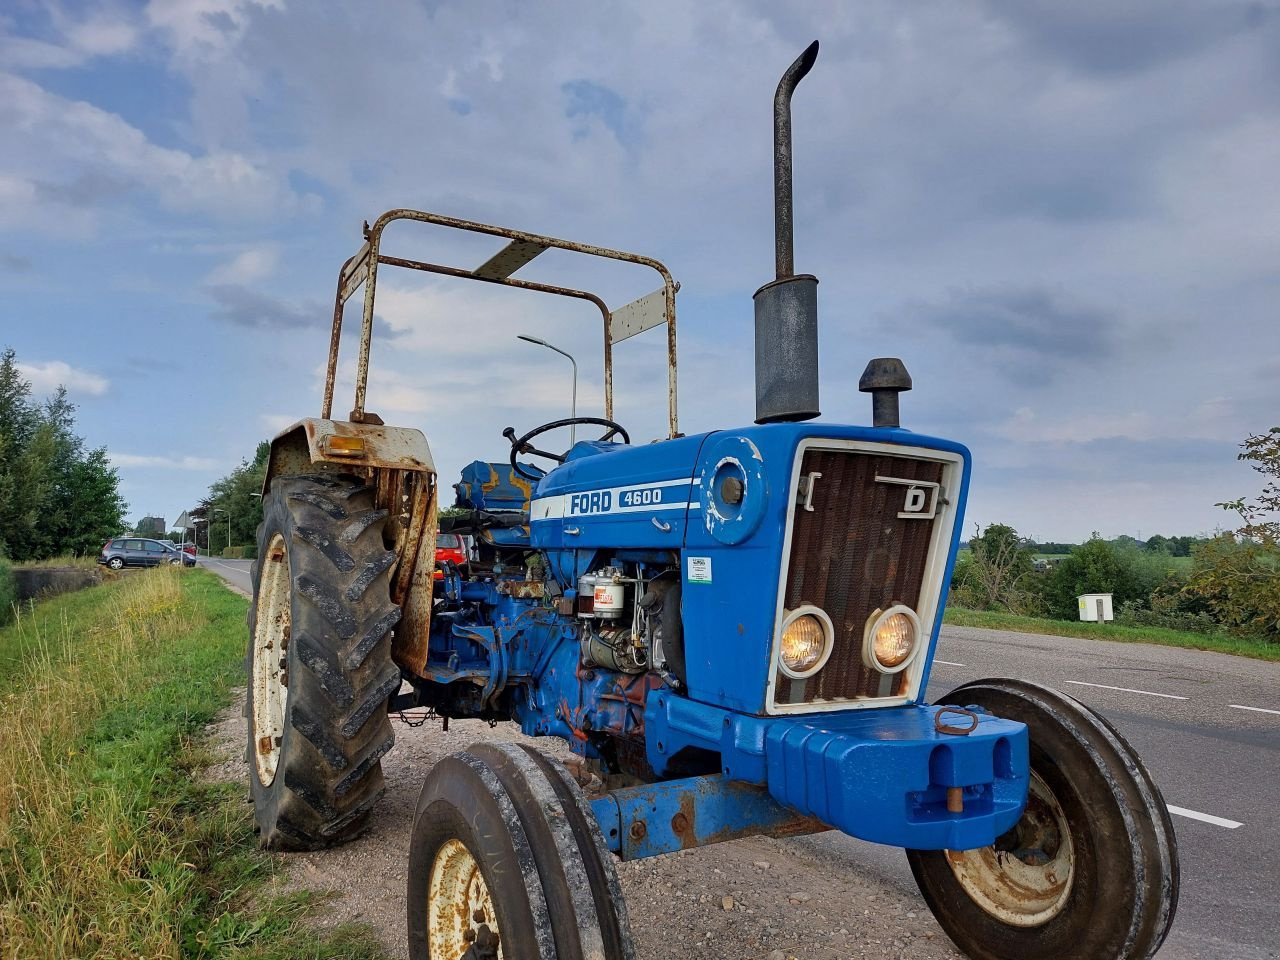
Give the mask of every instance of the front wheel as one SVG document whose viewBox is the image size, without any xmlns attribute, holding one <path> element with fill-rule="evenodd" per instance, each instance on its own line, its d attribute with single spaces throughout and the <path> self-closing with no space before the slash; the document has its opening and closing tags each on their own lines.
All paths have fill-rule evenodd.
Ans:
<svg viewBox="0 0 1280 960">
<path fill-rule="evenodd" d="M 1130 745 L 1109 723 L 1071 697 L 1026 681 L 981 680 L 957 688 L 939 702 L 979 708 L 1029 726 L 1031 774 L 1027 805 L 1018 823 L 989 847 L 963 851 L 907 851 L 908 861 L 923 896 L 942 927 L 961 950 L 976 960 L 1063 960 L 1086 957 L 1096 960 L 1143 960 L 1152 956 L 1163 942 L 1175 914 L 1179 884 L 1178 856 L 1172 823 L 1161 794 Z"/>
<path fill-rule="evenodd" d="M 635 960 L 621 888 L 595 818 L 576 784 L 563 768 L 530 748 L 509 744 L 482 744 L 443 759 L 428 775 L 418 803 L 411 839 L 408 887 L 408 943 L 411 960 L 623 960 Z"/>
</svg>

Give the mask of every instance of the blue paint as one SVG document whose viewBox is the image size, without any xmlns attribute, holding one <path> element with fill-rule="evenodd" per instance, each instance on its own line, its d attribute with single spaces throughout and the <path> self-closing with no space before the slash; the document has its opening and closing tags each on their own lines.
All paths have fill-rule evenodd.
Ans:
<svg viewBox="0 0 1280 960">
<path fill-rule="evenodd" d="M 450 572 L 432 622 L 422 697 L 449 715 L 516 720 L 527 735 L 561 737 L 581 756 L 643 773 L 669 782 L 615 793 L 596 806 L 602 821 L 638 816 L 647 803 L 648 831 L 618 849 L 628 856 L 644 856 L 735 832 L 776 829 L 791 817 L 813 817 L 857 837 L 898 846 L 963 849 L 989 844 L 1017 819 L 1027 791 L 1027 730 L 1020 724 L 985 716 L 970 737 L 940 735 L 933 727 L 933 709 L 918 704 L 768 715 L 774 628 L 798 450 L 809 438 L 910 447 L 954 455 L 958 462 L 959 488 L 946 490 L 952 530 L 940 592 L 943 598 L 958 546 L 970 468 L 969 453 L 959 444 L 898 430 L 794 422 L 750 427 L 637 446 L 583 441 L 532 487 L 530 496 L 499 464 L 471 464 L 458 487 L 459 502 L 473 509 L 511 513 L 532 551 L 508 556 L 477 579 Z M 683 628 L 688 684 L 677 689 L 656 672 L 625 674 L 584 660 L 583 641 L 592 624 L 575 616 L 579 577 L 607 566 L 624 566 L 648 583 L 681 584 L 679 620 Z M 699 821 L 692 836 L 669 823 L 675 808 L 696 810 Z M 947 812 L 946 791 L 963 790 L 964 813 Z M 941 618 L 939 608 L 924 655 L 932 657 Z M 629 631 L 631 613 L 610 629 Z"/>
<path fill-rule="evenodd" d="M 646 705 L 645 724 L 651 765 L 660 776 L 680 751 L 693 747 L 719 752 L 724 777 L 766 787 L 777 802 L 802 815 L 812 816 L 859 839 L 914 849 L 966 849 L 989 845 L 1017 821 L 1025 801 L 1029 775 L 1028 732 L 1024 724 L 981 714 L 976 730 L 967 736 L 941 734 L 933 727 L 937 707 L 921 706 L 840 711 L 806 716 L 752 717 L 695 702 L 664 691 L 651 694 Z M 952 814 L 946 809 L 946 790 L 954 786 L 964 789 L 964 813 Z"/>
</svg>

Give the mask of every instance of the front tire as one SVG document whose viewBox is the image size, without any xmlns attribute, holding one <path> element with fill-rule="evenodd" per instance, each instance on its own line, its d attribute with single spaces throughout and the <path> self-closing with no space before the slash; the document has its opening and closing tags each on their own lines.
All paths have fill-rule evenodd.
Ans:
<svg viewBox="0 0 1280 960">
<path fill-rule="evenodd" d="M 939 702 L 979 708 L 1029 726 L 1031 782 L 1027 807 L 1018 823 L 992 846 L 968 851 L 907 851 L 908 861 L 923 896 L 941 926 L 961 950 L 976 960 L 1067 960 L 1084 956 L 1096 960 L 1140 960 L 1151 957 L 1163 942 L 1175 914 L 1179 882 L 1178 854 L 1171 819 L 1158 789 L 1130 745 L 1109 723 L 1069 696 L 1022 680 L 979 680 L 954 690 Z"/>
<path fill-rule="evenodd" d="M 408 888 L 408 931 L 410 960 L 496 960 L 500 949 L 502 960 L 635 960 L 624 902 L 611 857 L 581 791 L 562 767 L 530 748 L 511 744 L 481 744 L 441 760 L 428 775 L 418 802 L 411 840 Z"/>
<path fill-rule="evenodd" d="M 112 557 L 107 561 L 107 566 L 111 569 L 117 571 L 121 570 L 124 565 L 123 559 L 119 557 Z"/>
<path fill-rule="evenodd" d="M 381 538 L 387 511 L 375 508 L 372 488 L 355 478 L 323 476 L 276 477 L 264 502 L 264 519 L 258 531 L 258 558 L 253 567 L 254 599 L 250 614 L 247 762 L 256 820 L 263 846 L 272 849 L 310 849 L 342 843 L 361 832 L 384 789 L 381 760 L 395 742 L 385 706 L 402 679 L 390 656 L 390 635 L 401 614 L 390 598 L 390 577 L 395 558 Z"/>
</svg>

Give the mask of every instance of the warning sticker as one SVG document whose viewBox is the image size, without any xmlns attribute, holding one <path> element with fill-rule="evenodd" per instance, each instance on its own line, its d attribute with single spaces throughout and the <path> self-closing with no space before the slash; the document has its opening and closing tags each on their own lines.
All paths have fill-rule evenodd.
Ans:
<svg viewBox="0 0 1280 960">
<path fill-rule="evenodd" d="M 712 583 L 712 563 L 710 557 L 689 556 L 688 561 L 688 582 L 693 583 Z"/>
</svg>

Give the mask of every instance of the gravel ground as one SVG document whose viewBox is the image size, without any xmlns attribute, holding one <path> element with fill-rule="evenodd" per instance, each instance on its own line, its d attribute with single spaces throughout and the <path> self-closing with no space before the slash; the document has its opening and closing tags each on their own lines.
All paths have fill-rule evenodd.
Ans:
<svg viewBox="0 0 1280 960">
<path fill-rule="evenodd" d="M 748 960 L 831 960 L 868 957 L 937 960 L 960 958 L 919 898 L 860 872 L 856 860 L 828 849 L 820 838 L 789 839 L 751 838 L 618 865 L 640 960 L 683 960 L 691 956 Z M 393 957 L 405 958 L 405 900 L 407 853 L 412 814 L 421 782 L 435 760 L 482 740 L 515 740 L 521 735 L 513 724 L 491 727 L 476 721 L 454 722 L 445 734 L 436 720 L 417 728 L 396 724 L 397 745 L 384 761 L 387 789 L 368 834 L 340 848 L 312 853 L 279 855 L 282 885 L 331 893 L 316 923 L 325 926 L 355 921 L 372 925 Z M 210 729 L 224 759 L 206 772 L 210 778 L 245 783 L 243 698 Z M 544 738 L 537 745 L 552 756 L 568 755 L 560 742 Z"/>
</svg>

